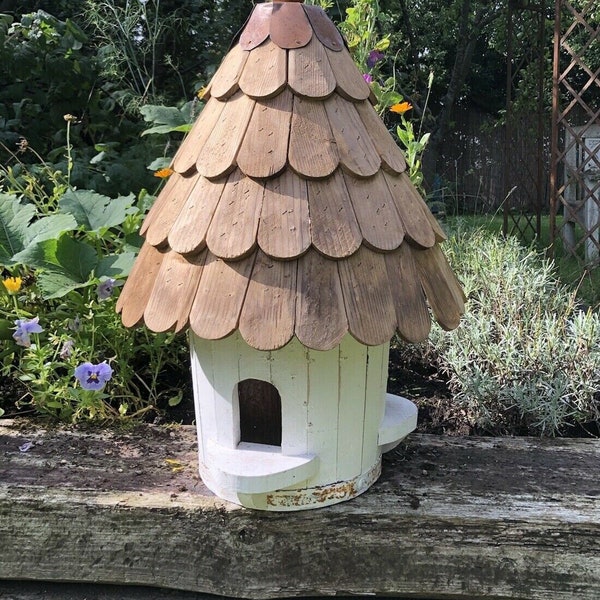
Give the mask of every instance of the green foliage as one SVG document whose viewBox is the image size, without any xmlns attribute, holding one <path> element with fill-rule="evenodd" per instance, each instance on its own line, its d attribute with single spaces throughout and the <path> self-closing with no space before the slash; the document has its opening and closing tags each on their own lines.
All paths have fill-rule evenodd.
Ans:
<svg viewBox="0 0 600 600">
<path fill-rule="evenodd" d="M 429 353 L 449 378 L 455 401 L 462 405 L 474 424 L 495 432 L 522 430 L 551 436 L 566 431 L 570 425 L 597 420 L 600 416 L 600 409 L 596 397 L 600 382 L 600 317 L 596 312 L 579 308 L 574 291 L 557 281 L 555 267 L 534 251 L 521 246 L 515 238 L 506 239 L 483 231 L 470 229 L 456 232 L 445 249 L 469 299 L 466 314 L 459 328 L 450 334 L 434 328 L 430 340 Z"/>
<path fill-rule="evenodd" d="M 32 407 L 37 412 L 68 421 L 92 420 L 97 421 L 138 417 L 178 397 L 179 391 L 160 383 L 160 376 L 167 368 L 180 369 L 180 363 L 186 364 L 187 349 L 185 344 L 173 344 L 173 334 L 154 335 L 144 330 L 131 331 L 123 327 L 115 310 L 115 295 L 132 265 L 141 241 L 137 233 L 148 204 L 147 194 L 141 193 L 137 198 L 132 194 L 113 199 L 89 190 L 69 189 L 62 194 L 52 191 L 46 198 L 59 197 L 52 209 L 40 210 L 44 197 L 34 204 L 26 194 L 20 197 L 15 193 L 0 194 L 0 264 L 9 275 L 0 286 L 0 336 L 4 340 L 0 358 L 0 371 L 3 376 L 17 378 L 28 392 L 23 398 L 4 399 L 0 408 L 6 412 Z M 80 363 L 108 361 L 115 373 L 104 389 L 96 391 L 83 389 L 74 381 L 74 370 Z M 28 344 L 20 343 L 15 325 L 38 318 L 42 332 L 32 334 Z M 63 177 L 59 173 L 54 182 L 61 191 Z M 19 283 L 17 290 L 11 292 L 11 281 Z"/>
</svg>

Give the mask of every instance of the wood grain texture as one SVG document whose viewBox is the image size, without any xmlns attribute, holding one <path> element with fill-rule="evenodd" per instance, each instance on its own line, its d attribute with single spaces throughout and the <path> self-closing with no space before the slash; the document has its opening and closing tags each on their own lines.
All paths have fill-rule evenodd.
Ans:
<svg viewBox="0 0 600 600">
<path fill-rule="evenodd" d="M 269 178 L 281 172 L 287 164 L 288 142 L 290 134 L 290 127 L 293 99 L 290 90 L 285 90 L 274 98 L 258 101 L 254 110 L 252 119 L 247 129 L 237 157 L 237 164 L 241 171 L 249 177 L 260 178 Z"/>
<path fill-rule="evenodd" d="M 200 337 L 211 340 L 223 338 L 232 333 L 237 327 L 254 261 L 254 254 L 237 262 L 225 262 L 208 252 L 198 288 L 190 313 L 190 328 Z"/>
<path fill-rule="evenodd" d="M 275 96 L 285 88 L 287 81 L 287 58 L 286 51 L 280 48 L 269 39 L 265 42 L 251 51 L 239 81 L 240 89 L 247 95 L 256 99 L 261 99 Z"/>
<path fill-rule="evenodd" d="M 239 331 L 246 342 L 255 349 L 262 350 L 275 350 L 282 347 L 290 341 L 294 334 L 296 291 L 296 275 L 297 265 L 295 261 L 282 261 L 272 259 L 259 250 L 257 254 L 243 307 L 240 316 Z"/>
<path fill-rule="evenodd" d="M 362 235 L 354 214 L 350 197 L 340 170 L 326 180 L 308 180 L 308 199 L 312 244 L 327 257 L 340 258 L 349 256 L 358 249 L 362 241 Z"/>
<path fill-rule="evenodd" d="M 206 254 L 206 250 L 202 253 L 188 257 L 184 257 L 170 249 L 165 255 L 144 311 L 144 322 L 149 329 L 156 332 L 162 332 L 170 330 L 181 331 L 188 323 L 190 309 L 199 283 Z"/>
<path fill-rule="evenodd" d="M 169 177 L 162 188 L 159 192 L 153 204 L 150 208 L 140 228 L 140 235 L 144 236 L 147 230 L 160 213 L 164 205 L 169 203 L 173 193 L 177 190 L 179 183 L 183 180 L 183 176 L 177 173 L 175 173 Z"/>
<path fill-rule="evenodd" d="M 336 87 L 336 80 L 332 70 L 324 46 L 314 37 L 306 46 L 288 51 L 288 84 L 295 93 L 303 97 L 312 98 L 325 98 L 332 94 Z"/>
<path fill-rule="evenodd" d="M 315 34 L 319 41 L 328 49 L 339 52 L 344 46 L 344 42 L 340 33 L 321 6 L 304 4 L 303 7 Z"/>
<path fill-rule="evenodd" d="M 411 434 L 398 449 L 385 455 L 381 477 L 368 492 L 353 500 L 324 509 L 281 514 L 263 513 L 240 508 L 214 497 L 197 477 L 196 428 L 141 425 L 131 432 L 27 427 L 5 419 L 0 422 L 0 451 L 3 457 L 0 484 L 0 579 L 46 582 L 99 582 L 119 584 L 123 599 L 131 584 L 163 588 L 161 598 L 174 596 L 173 589 L 223 596 L 263 599 L 287 597 L 335 596 L 444 597 L 456 600 L 597 600 L 600 596 L 600 499 L 594 474 L 600 458 L 599 440 L 455 437 Z M 292 569 L 289 560 L 265 560 L 265 556 L 295 557 Z M 160 597 L 147 588 L 138 598 Z M 26 441 L 34 444 L 27 453 L 18 450 Z M 107 598 L 110 590 L 104 585 L 98 597 Z M 184 466 L 174 471 L 167 459 Z"/>
<path fill-rule="evenodd" d="M 258 245 L 269 256 L 281 259 L 297 258 L 309 248 L 311 242 L 307 186 L 306 182 L 290 170 L 286 170 L 280 177 L 272 179 L 266 182 L 262 208 L 257 237 Z"/>
<path fill-rule="evenodd" d="M 364 245 L 357 252 L 348 258 L 339 262 L 338 267 L 348 322 L 349 331 L 359 342 L 372 346 L 388 343 L 393 336 L 397 325 L 395 309 L 386 268 L 384 255 L 369 250 Z"/>
<path fill-rule="evenodd" d="M 297 97 L 294 97 L 288 158 L 291 168 L 299 174 L 309 178 L 323 178 L 333 174 L 339 163 L 339 156 L 323 104 L 319 102 L 304 99 Z"/>
<path fill-rule="evenodd" d="M 352 204 L 353 209 L 363 237 L 364 243 L 373 249 L 387 251 L 397 248 L 402 242 L 404 238 L 404 229 L 388 187 L 381 173 L 379 172 L 374 176 L 368 179 L 360 179 L 348 174 L 343 174 Z"/>
<path fill-rule="evenodd" d="M 243 175 L 240 171 L 236 170 L 227 181 L 206 235 L 206 242 L 212 253 L 223 259 L 237 259 L 250 253 L 255 246 L 262 204 L 264 189 L 263 185 L 258 182 Z"/>
<path fill-rule="evenodd" d="M 403 223 L 406 236 L 410 238 L 415 244 L 423 248 L 428 248 L 434 245 L 436 241 L 435 234 L 431 224 L 426 214 L 412 193 L 412 185 L 406 173 L 399 175 L 394 175 L 383 173 L 395 203 L 398 212 Z"/>
<path fill-rule="evenodd" d="M 363 101 L 369 98 L 371 91 L 360 71 L 354 62 L 348 51 L 345 48 L 339 52 L 326 49 L 326 54 L 337 84 L 336 91 L 343 97 L 352 101 Z"/>
<path fill-rule="evenodd" d="M 271 17 L 272 13 L 273 3 L 262 3 L 255 6 L 243 31 L 240 36 L 239 45 L 244 50 L 252 50 L 264 42 L 269 35 Z"/>
<path fill-rule="evenodd" d="M 272 41 L 281 48 L 290 49 L 302 47 L 309 43 L 313 35 L 312 28 L 301 5 L 294 2 L 273 2 L 272 16 L 270 23 L 270 36 Z"/>
<path fill-rule="evenodd" d="M 339 344 L 348 330 L 348 325 L 338 270 L 338 263 L 322 256 L 314 250 L 310 250 L 298 260 L 296 319 L 295 333 L 301 343 L 311 349 L 324 351 L 330 350 Z"/>
<path fill-rule="evenodd" d="M 147 242 L 155 246 L 161 246 L 166 244 L 170 230 L 177 219 L 189 195 L 192 191 L 195 185 L 200 181 L 200 177 L 198 173 L 188 177 L 182 177 L 175 173 L 171 177 L 177 178 L 173 187 L 169 189 L 168 196 L 160 204 L 145 233 L 145 237 Z"/>
<path fill-rule="evenodd" d="M 428 301 L 437 322 L 446 330 L 456 329 L 460 322 L 460 318 L 464 312 L 464 294 L 459 284 L 439 246 L 437 243 L 434 247 L 413 253 L 423 288 Z"/>
<path fill-rule="evenodd" d="M 116 303 L 116 310 L 121 313 L 122 324 L 126 327 L 133 327 L 142 321 L 145 308 L 153 287 L 156 276 L 159 271 L 165 254 L 145 241 L 140 251 Z"/>
<path fill-rule="evenodd" d="M 206 235 L 226 182 L 224 178 L 217 181 L 212 181 L 202 177 L 199 182 L 194 186 L 171 229 L 168 238 L 168 243 L 173 250 L 181 254 L 195 253 L 203 248 L 206 243 Z"/>
<path fill-rule="evenodd" d="M 225 106 L 225 102 L 220 101 L 215 98 L 210 98 L 202 110 L 188 134 L 184 139 L 173 160 L 173 169 L 179 173 L 188 173 L 191 169 L 195 169 L 196 162 L 201 157 L 205 144 L 217 123 Z"/>
<path fill-rule="evenodd" d="M 246 96 L 240 91 L 228 100 L 220 116 L 204 146 L 196 164 L 199 173 L 214 180 L 229 173 L 235 168 L 235 161 L 239 148 L 244 136 L 255 105 L 255 101 Z"/>
<path fill-rule="evenodd" d="M 406 171 L 406 162 L 402 152 L 390 133 L 372 105 L 368 102 L 357 102 L 355 107 L 363 123 L 365 128 L 369 133 L 372 142 L 382 162 L 382 167 L 387 170 L 398 174 Z"/>
<path fill-rule="evenodd" d="M 421 251 L 412 249 L 407 242 L 394 252 L 385 255 L 386 267 L 396 314 L 398 334 L 405 340 L 412 343 L 418 343 L 424 341 L 429 334 L 431 327 L 431 320 L 424 293 L 414 259 L 413 254 Z"/>
<path fill-rule="evenodd" d="M 239 79 L 250 53 L 242 49 L 240 45 L 236 44 L 227 54 L 221 63 L 210 83 L 210 89 L 211 97 L 221 100 L 225 100 L 237 92 L 239 88 Z"/>
<path fill-rule="evenodd" d="M 368 177 L 373 175 L 379 170 L 381 163 L 378 153 L 371 140 L 370 136 L 358 114 L 353 103 L 346 100 L 337 94 L 334 94 L 323 103 L 333 133 L 340 158 L 340 162 L 344 169 L 359 177 Z"/>
</svg>

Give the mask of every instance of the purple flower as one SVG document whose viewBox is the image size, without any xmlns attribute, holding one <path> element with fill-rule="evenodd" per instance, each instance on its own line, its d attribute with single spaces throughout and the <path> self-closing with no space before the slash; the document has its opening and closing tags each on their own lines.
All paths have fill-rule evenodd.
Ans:
<svg viewBox="0 0 600 600">
<path fill-rule="evenodd" d="M 113 371 L 111 367 L 105 361 L 97 365 L 87 362 L 83 363 L 76 368 L 74 372 L 74 376 L 81 385 L 83 389 L 97 391 L 103 389 L 107 381 L 111 379 Z"/>
<path fill-rule="evenodd" d="M 363 74 L 363 79 L 364 79 L 366 83 L 370 85 L 373 81 L 373 78 L 371 74 L 367 73 Z"/>
<path fill-rule="evenodd" d="M 74 340 L 70 339 L 67 339 L 63 344 L 59 355 L 61 359 L 66 359 L 70 357 L 73 351 L 74 345 Z"/>
<path fill-rule="evenodd" d="M 372 69 L 375 65 L 378 62 L 384 58 L 384 54 L 380 51 L 376 50 L 372 50 L 369 54 L 366 62 L 369 69 Z"/>
<path fill-rule="evenodd" d="M 42 327 L 39 324 L 39 316 L 32 319 L 21 319 L 15 320 L 16 329 L 13 336 L 17 344 L 26 347 L 30 347 L 31 345 L 30 334 L 35 333 L 39 333 L 43 331 Z"/>
<path fill-rule="evenodd" d="M 108 278 L 100 283 L 97 288 L 97 292 L 98 300 L 100 301 L 108 299 L 112 295 L 114 288 L 120 286 L 124 282 L 120 282 L 113 278 Z"/>
</svg>

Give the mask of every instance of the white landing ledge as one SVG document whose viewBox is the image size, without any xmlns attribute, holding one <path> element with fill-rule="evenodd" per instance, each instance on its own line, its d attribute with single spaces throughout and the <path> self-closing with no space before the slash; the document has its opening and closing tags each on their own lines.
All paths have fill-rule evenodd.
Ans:
<svg viewBox="0 0 600 600">
<path fill-rule="evenodd" d="M 238 494 L 260 494 L 283 489 L 301 483 L 316 474 L 318 467 L 318 458 L 314 455 L 288 456 L 281 454 L 281 447 L 243 442 L 235 449 L 230 449 L 213 442 L 208 442 L 207 456 L 212 478 L 219 480 L 220 487 L 233 490 Z"/>
<path fill-rule="evenodd" d="M 378 444 L 382 453 L 388 452 L 398 445 L 404 438 L 414 431 L 417 425 L 417 420 L 418 410 L 415 404 L 406 398 L 387 393 L 385 400 L 385 409 L 384 416 L 379 429 L 378 436 Z"/>
</svg>

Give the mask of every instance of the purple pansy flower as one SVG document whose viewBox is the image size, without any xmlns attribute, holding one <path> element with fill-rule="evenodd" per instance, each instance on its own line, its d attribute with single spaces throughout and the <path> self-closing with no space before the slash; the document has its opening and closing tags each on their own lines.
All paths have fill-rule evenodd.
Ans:
<svg viewBox="0 0 600 600">
<path fill-rule="evenodd" d="M 83 363 L 77 367 L 74 372 L 74 375 L 81 385 L 83 389 L 97 391 L 103 389 L 107 381 L 111 379 L 113 371 L 111 367 L 105 361 L 97 365 L 87 362 Z"/>
<path fill-rule="evenodd" d="M 119 281 L 113 278 L 108 278 L 100 283 L 97 288 L 97 292 L 98 300 L 100 301 L 108 299 L 112 295 L 114 288 L 119 286 L 124 283 Z"/>
<path fill-rule="evenodd" d="M 371 74 L 367 73 L 363 74 L 363 79 L 364 79 L 366 83 L 370 85 L 373 81 L 373 78 Z"/>
<path fill-rule="evenodd" d="M 372 69 L 375 65 L 378 62 L 384 58 L 384 54 L 381 51 L 377 50 L 372 50 L 369 54 L 366 62 L 369 69 Z"/>
<path fill-rule="evenodd" d="M 32 319 L 21 319 L 15 320 L 16 329 L 13 336 L 17 344 L 26 347 L 30 347 L 31 345 L 30 334 L 35 333 L 39 333 L 43 331 L 43 329 L 39 324 L 39 316 Z"/>
</svg>

